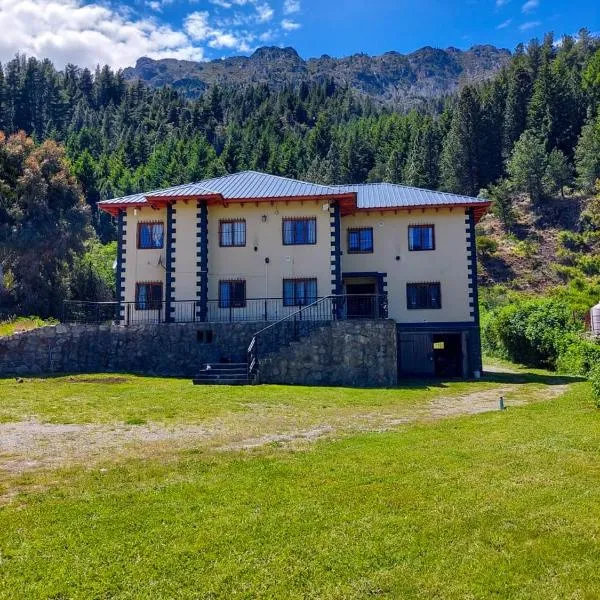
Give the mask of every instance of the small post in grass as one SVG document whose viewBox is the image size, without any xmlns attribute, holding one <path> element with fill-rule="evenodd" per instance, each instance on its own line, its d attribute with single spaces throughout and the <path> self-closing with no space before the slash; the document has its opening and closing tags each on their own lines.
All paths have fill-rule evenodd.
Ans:
<svg viewBox="0 0 600 600">
<path fill-rule="evenodd" d="M 499 399 L 499 410 L 501 411 L 505 410 L 505 406 L 504 399 L 502 396 Z"/>
</svg>

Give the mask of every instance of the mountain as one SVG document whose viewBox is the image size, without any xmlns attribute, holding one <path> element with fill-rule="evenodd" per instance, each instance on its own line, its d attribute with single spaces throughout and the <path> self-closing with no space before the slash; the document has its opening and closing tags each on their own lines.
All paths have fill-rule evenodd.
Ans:
<svg viewBox="0 0 600 600">
<path fill-rule="evenodd" d="M 125 69 L 124 74 L 127 80 L 141 80 L 153 87 L 171 86 L 182 91 L 191 97 L 196 97 L 213 84 L 239 84 L 264 83 L 277 88 L 287 83 L 318 81 L 329 78 L 340 84 L 346 85 L 379 101 L 411 105 L 417 99 L 438 97 L 455 91 L 461 84 L 488 78 L 510 60 L 510 51 L 489 45 L 478 45 L 464 51 L 452 47 L 445 50 L 427 47 L 405 55 L 392 51 L 379 56 L 357 54 L 343 58 L 333 58 L 327 55 L 307 60 L 302 59 L 293 48 L 265 47 L 259 48 L 250 57 L 240 56 L 204 62 L 198 62 L 170 59 L 155 60 L 145 57 L 138 59 L 135 67 Z"/>
</svg>

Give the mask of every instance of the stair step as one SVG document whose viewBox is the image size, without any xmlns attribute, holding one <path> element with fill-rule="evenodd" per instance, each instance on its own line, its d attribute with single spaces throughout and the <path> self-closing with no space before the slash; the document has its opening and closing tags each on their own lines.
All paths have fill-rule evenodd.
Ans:
<svg viewBox="0 0 600 600">
<path fill-rule="evenodd" d="M 248 385 L 249 381 L 247 377 L 243 378 L 239 377 L 237 378 L 220 378 L 216 379 L 202 378 L 193 378 L 193 385 Z"/>
<path fill-rule="evenodd" d="M 245 374 L 247 371 L 248 366 L 246 366 L 235 369 L 223 369 L 217 368 L 205 369 L 201 369 L 198 373 L 211 374 L 238 374 L 236 373 Z"/>
<path fill-rule="evenodd" d="M 198 373 L 196 376 L 197 379 L 210 380 L 235 379 L 247 379 L 247 373 L 231 374 L 224 374 L 226 373 L 216 374 Z"/>
</svg>

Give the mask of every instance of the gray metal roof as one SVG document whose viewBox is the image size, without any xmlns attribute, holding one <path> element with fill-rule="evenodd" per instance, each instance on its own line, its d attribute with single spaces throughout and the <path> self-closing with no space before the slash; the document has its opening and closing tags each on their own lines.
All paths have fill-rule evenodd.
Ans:
<svg viewBox="0 0 600 600">
<path fill-rule="evenodd" d="M 372 184 L 361 184 L 334 186 L 344 191 L 357 193 L 357 208 L 362 209 L 377 208 L 414 207 L 465 204 L 480 204 L 489 202 L 484 199 L 465 196 L 389 183 L 374 183 Z"/>
<path fill-rule="evenodd" d="M 357 193 L 357 208 L 362 209 L 419 207 L 430 206 L 477 204 L 487 204 L 484 199 L 387 183 L 326 186 L 252 171 L 246 171 L 206 180 L 200 182 L 175 186 L 164 189 L 102 201 L 100 205 L 146 204 L 146 197 L 198 197 L 217 194 L 227 200 L 244 199 L 262 199 L 284 197 L 334 196 L 352 193 Z"/>
<path fill-rule="evenodd" d="M 221 194 L 224 199 L 257 198 L 299 197 L 340 195 L 347 193 L 333 186 L 327 186 L 251 171 L 246 171 L 207 180 L 195 183 L 186 184 L 148 192 L 101 201 L 99 205 L 122 204 L 146 204 L 146 197 L 183 197 Z"/>
<path fill-rule="evenodd" d="M 155 197 L 162 196 L 166 197 L 177 196 L 185 196 L 215 194 L 216 192 L 207 189 L 202 185 L 197 183 L 195 184 L 185 184 L 161 189 L 153 190 L 149 192 L 135 194 L 101 201 L 97 204 L 103 205 L 120 204 L 145 204 L 147 196 Z"/>
<path fill-rule="evenodd" d="M 345 192 L 333 186 L 326 186 L 253 171 L 246 171 L 203 181 L 202 185 L 223 195 L 224 199 L 257 198 L 297 197 L 316 196 L 326 196 L 344 194 Z"/>
</svg>

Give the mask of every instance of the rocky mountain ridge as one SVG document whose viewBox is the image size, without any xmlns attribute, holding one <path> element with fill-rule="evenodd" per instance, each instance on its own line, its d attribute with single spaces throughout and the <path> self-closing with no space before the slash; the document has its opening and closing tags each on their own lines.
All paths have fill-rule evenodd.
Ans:
<svg viewBox="0 0 600 600">
<path fill-rule="evenodd" d="M 425 47 L 406 55 L 393 51 L 377 56 L 358 54 L 338 59 L 327 55 L 305 60 L 292 48 L 266 47 L 259 48 L 250 56 L 239 56 L 203 62 L 168 59 L 155 60 L 145 57 L 139 59 L 134 67 L 125 69 L 124 73 L 127 80 L 140 80 L 153 87 L 171 86 L 184 92 L 191 97 L 196 97 L 215 84 L 252 84 L 263 83 L 276 88 L 286 84 L 332 79 L 337 84 L 349 86 L 359 92 L 382 102 L 408 104 L 423 98 L 435 98 L 454 92 L 463 83 L 485 79 L 491 76 L 507 63 L 511 55 L 510 51 L 489 45 L 478 45 L 466 50 L 451 47 L 446 49 Z"/>
</svg>

